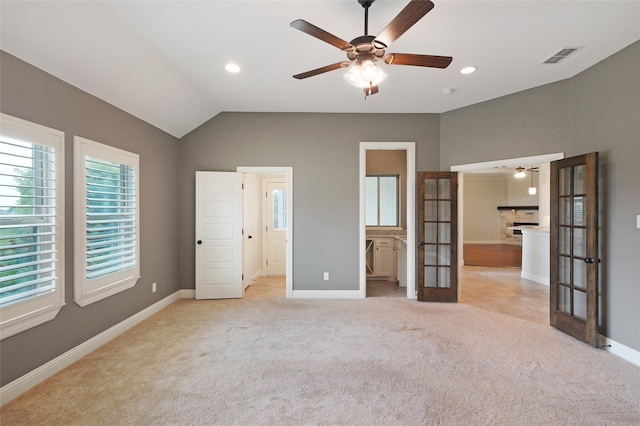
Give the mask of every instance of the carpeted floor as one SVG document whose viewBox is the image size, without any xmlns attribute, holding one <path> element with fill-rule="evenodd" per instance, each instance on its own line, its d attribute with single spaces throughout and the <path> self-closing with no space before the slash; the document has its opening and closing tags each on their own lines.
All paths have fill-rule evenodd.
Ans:
<svg viewBox="0 0 640 426">
<path fill-rule="evenodd" d="M 1 425 L 428 425 L 640 425 L 640 368 L 601 350 L 591 348 L 544 324 L 524 320 L 462 304 L 426 304 L 399 297 L 381 297 L 353 300 L 314 300 L 284 299 L 278 286 L 250 286 L 244 299 L 213 301 L 180 300 L 27 393 L 1 408 Z"/>
</svg>

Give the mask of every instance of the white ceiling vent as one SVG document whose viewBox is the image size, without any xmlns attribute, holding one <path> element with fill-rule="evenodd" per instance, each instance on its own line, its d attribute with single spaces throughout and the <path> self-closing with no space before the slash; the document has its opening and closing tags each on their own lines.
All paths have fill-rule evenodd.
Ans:
<svg viewBox="0 0 640 426">
<path fill-rule="evenodd" d="M 557 64 L 584 47 L 585 46 L 579 46 L 577 47 L 565 47 L 560 50 L 547 59 L 542 62 L 542 64 Z"/>
</svg>

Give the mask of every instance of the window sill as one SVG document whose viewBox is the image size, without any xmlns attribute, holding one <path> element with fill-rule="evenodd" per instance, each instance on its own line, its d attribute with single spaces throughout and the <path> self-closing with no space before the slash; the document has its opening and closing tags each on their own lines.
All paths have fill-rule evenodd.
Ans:
<svg viewBox="0 0 640 426">
<path fill-rule="evenodd" d="M 76 288 L 76 293 L 80 295 L 74 298 L 75 303 L 82 307 L 84 307 L 101 300 L 131 288 L 135 286 L 140 276 L 134 276 L 114 283 L 107 286 L 102 286 L 90 292 L 80 294 L 83 287 L 79 288 Z"/>
<path fill-rule="evenodd" d="M 0 324 L 0 340 L 1 340 L 42 324 L 49 321 L 53 320 L 61 309 L 66 304 L 63 302 L 40 309 L 10 320 L 4 321 Z"/>
</svg>

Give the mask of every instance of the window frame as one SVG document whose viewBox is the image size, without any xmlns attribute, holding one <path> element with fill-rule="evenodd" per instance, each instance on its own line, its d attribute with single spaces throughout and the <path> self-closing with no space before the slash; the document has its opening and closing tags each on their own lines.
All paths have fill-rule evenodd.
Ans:
<svg viewBox="0 0 640 426">
<path fill-rule="evenodd" d="M 0 308 L 0 340 L 17 334 L 54 319 L 65 304 L 65 242 L 64 183 L 65 167 L 64 163 L 65 141 L 65 136 L 64 132 L 5 114 L 0 113 L 0 132 L 5 138 L 28 142 L 33 144 L 47 146 L 53 149 L 55 183 L 53 187 L 55 194 L 55 200 L 53 206 L 55 213 L 53 221 L 55 229 L 54 235 L 52 240 L 56 254 L 53 261 L 54 266 L 53 291 L 16 301 Z"/>
<path fill-rule="evenodd" d="M 401 205 L 400 207 L 401 199 L 401 178 L 400 174 L 379 173 L 365 174 L 365 188 L 367 179 L 373 177 L 377 178 L 377 224 L 373 225 L 366 224 L 366 218 L 367 214 L 366 209 L 366 199 L 365 202 L 365 224 L 366 228 L 377 229 L 383 230 L 384 229 L 401 229 Z M 396 225 L 380 225 L 380 177 L 393 177 L 396 181 L 396 198 L 395 202 L 396 214 Z"/>
<path fill-rule="evenodd" d="M 74 136 L 74 260 L 74 302 L 83 307 L 124 291 L 135 286 L 140 277 L 140 195 L 139 184 L 140 180 L 139 155 L 78 136 Z M 130 166 L 134 169 L 135 231 L 134 253 L 132 258 L 134 262 L 133 266 L 106 275 L 91 279 L 87 278 L 87 174 L 86 163 L 88 157 L 99 160 L 111 162 L 126 166 Z"/>
</svg>

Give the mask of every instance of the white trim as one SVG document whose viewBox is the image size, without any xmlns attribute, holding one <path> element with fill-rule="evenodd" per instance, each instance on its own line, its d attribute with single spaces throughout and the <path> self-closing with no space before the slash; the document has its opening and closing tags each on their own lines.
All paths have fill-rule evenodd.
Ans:
<svg viewBox="0 0 640 426">
<path fill-rule="evenodd" d="M 308 299 L 357 299 L 361 298 L 361 294 L 359 290 L 294 290 L 291 298 Z"/>
<path fill-rule="evenodd" d="M 603 349 L 635 365 L 640 366 L 640 351 L 633 349 L 603 335 L 600 335 L 600 343 L 603 347 Z M 610 345 L 610 347 L 606 346 Z"/>
<path fill-rule="evenodd" d="M 55 276 L 55 288 L 53 292 L 13 303 L 0 308 L 0 340 L 11 336 L 54 319 L 65 304 L 65 257 L 66 253 L 65 244 L 65 170 L 65 133 L 61 131 L 2 113 L 0 113 L 0 132 L 5 138 L 21 140 L 36 144 L 50 147 L 55 150 L 55 189 L 56 193 L 55 204 L 56 219 L 55 245 L 56 249 Z"/>
<path fill-rule="evenodd" d="M 75 347 L 41 366 L 0 388 L 0 405 L 7 403 L 77 361 L 125 332 L 133 327 L 181 298 L 181 292 L 185 290 L 181 290 L 172 294 L 108 329 Z"/>
<path fill-rule="evenodd" d="M 564 153 L 554 153 L 550 154 L 547 154 L 525 157 L 512 158 L 508 159 L 468 164 L 451 166 L 451 171 L 462 172 L 484 171 L 496 168 L 514 168 L 518 167 L 539 165 L 564 158 Z"/>
<path fill-rule="evenodd" d="M 191 299 L 195 299 L 195 289 L 181 289 L 180 292 L 180 298 Z"/>
<path fill-rule="evenodd" d="M 280 167 L 263 167 L 239 166 L 235 170 L 243 173 L 260 174 L 284 174 L 286 177 L 288 209 L 287 212 L 286 248 L 286 297 L 289 298 L 293 297 L 293 232 L 294 222 L 293 217 L 294 198 L 293 175 L 293 167 L 288 166 Z"/>
<path fill-rule="evenodd" d="M 140 198 L 140 163 L 138 154 L 117 148 L 74 135 L 73 139 L 74 157 L 74 186 L 73 190 L 74 198 L 74 289 L 73 298 L 75 303 L 83 307 L 134 287 L 140 278 Z M 86 260 L 87 256 L 87 221 L 86 216 L 87 204 L 86 193 L 87 181 L 86 160 L 87 156 L 132 167 L 134 172 L 135 208 L 134 216 L 135 220 L 135 242 L 134 265 L 98 278 L 91 279 L 87 278 Z"/>
<path fill-rule="evenodd" d="M 406 211 L 407 218 L 406 223 L 407 245 L 407 298 L 416 300 L 415 289 L 415 205 L 416 175 L 416 153 L 415 142 L 360 142 L 359 151 L 359 253 L 359 298 L 366 298 L 366 242 L 365 189 L 366 167 L 366 150 L 405 150 L 407 154 L 407 167 L 406 198 L 407 202 Z"/>
</svg>

